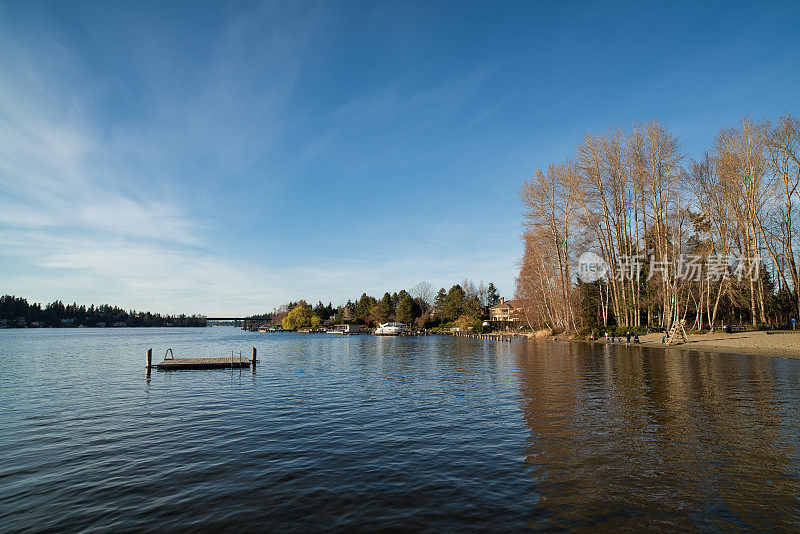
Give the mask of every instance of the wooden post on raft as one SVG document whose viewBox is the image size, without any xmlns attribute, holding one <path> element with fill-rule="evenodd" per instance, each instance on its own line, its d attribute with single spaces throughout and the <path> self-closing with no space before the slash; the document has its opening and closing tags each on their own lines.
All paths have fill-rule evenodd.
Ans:
<svg viewBox="0 0 800 534">
<path fill-rule="evenodd" d="M 257 357 L 256 359 L 257 353 L 257 349 L 254 347 L 252 347 L 252 372 L 255 373 L 256 369 L 256 365 Z"/>
<path fill-rule="evenodd" d="M 146 357 L 146 368 L 149 372 L 152 366 L 152 348 L 147 350 Z"/>
</svg>

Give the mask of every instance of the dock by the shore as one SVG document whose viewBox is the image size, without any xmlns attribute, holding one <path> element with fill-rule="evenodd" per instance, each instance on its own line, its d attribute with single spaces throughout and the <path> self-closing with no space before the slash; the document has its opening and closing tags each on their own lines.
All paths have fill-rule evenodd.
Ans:
<svg viewBox="0 0 800 534">
<path fill-rule="evenodd" d="M 457 337 L 476 339 L 488 340 L 502 342 L 511 342 L 515 336 L 513 333 L 484 333 L 480 334 L 471 332 L 441 332 L 441 334 Z"/>
</svg>

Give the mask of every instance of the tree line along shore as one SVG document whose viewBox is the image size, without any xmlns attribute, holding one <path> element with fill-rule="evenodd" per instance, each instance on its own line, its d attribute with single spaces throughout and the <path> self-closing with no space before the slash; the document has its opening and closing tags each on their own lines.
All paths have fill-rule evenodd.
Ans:
<svg viewBox="0 0 800 534">
<path fill-rule="evenodd" d="M 118 307 L 109 305 L 89 306 L 74 304 L 65 305 L 60 301 L 55 301 L 43 306 L 41 303 L 29 303 L 26 299 L 9 295 L 0 296 L 0 327 L 12 328 L 17 327 L 154 327 L 187 327 L 206 326 L 206 318 L 200 315 L 162 315 L 157 313 L 141 312 L 134 310 L 127 311 Z"/>
<path fill-rule="evenodd" d="M 702 155 L 694 159 L 684 153 L 677 136 L 657 121 L 585 135 L 570 158 L 540 170 L 523 183 L 520 194 L 524 210 L 524 251 L 516 284 L 516 296 L 522 305 L 527 326 L 580 335 L 612 329 L 668 330 L 679 320 L 695 331 L 718 330 L 724 325 L 745 325 L 750 329 L 791 328 L 800 315 L 800 250 L 798 220 L 800 185 L 800 120 L 787 113 L 773 121 L 742 118 L 737 125 L 722 128 Z"/>
<path fill-rule="evenodd" d="M 304 300 L 288 303 L 268 313 L 249 316 L 246 320 L 254 324 L 278 327 L 289 331 L 338 324 L 357 324 L 369 327 L 392 321 L 402 322 L 411 328 L 421 330 L 458 328 L 463 331 L 481 332 L 491 330 L 483 324 L 489 317 L 488 308 L 501 300 L 493 283 L 486 285 L 467 279 L 445 291 L 444 287 L 437 291 L 429 282 L 421 282 L 411 289 L 391 293 L 387 292 L 380 299 L 363 293 L 361 297 L 336 307 L 320 302 L 313 307 Z M 26 299 L 10 295 L 0 296 L 0 327 L 186 327 L 207 326 L 208 322 L 204 315 L 164 315 L 149 312 L 129 311 L 110 305 L 89 306 L 74 304 L 64 305 L 60 300 L 47 304 L 29 303 Z"/>
<path fill-rule="evenodd" d="M 403 290 L 391 293 L 386 292 L 380 299 L 363 292 L 359 298 L 348 300 L 346 304 L 335 307 L 331 304 L 318 303 L 312 306 L 305 300 L 290 302 L 266 314 L 250 316 L 249 320 L 264 325 L 291 331 L 308 328 L 312 329 L 337 324 L 357 324 L 370 327 L 393 321 L 404 323 L 410 328 L 420 330 L 457 329 L 479 333 L 490 330 L 484 323 L 489 317 L 488 308 L 499 302 L 500 297 L 493 282 L 485 286 L 482 281 L 477 284 L 468 279 L 459 284 L 455 284 L 448 290 L 441 288 L 437 291 L 429 282 L 421 282 L 409 290 Z"/>
</svg>

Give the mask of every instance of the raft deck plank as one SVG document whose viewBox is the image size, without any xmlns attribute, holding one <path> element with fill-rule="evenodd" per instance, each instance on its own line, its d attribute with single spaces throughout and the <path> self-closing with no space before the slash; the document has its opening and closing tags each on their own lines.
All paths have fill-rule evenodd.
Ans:
<svg viewBox="0 0 800 534">
<path fill-rule="evenodd" d="M 155 369 L 166 370 L 203 369 L 219 369 L 242 368 L 249 368 L 251 364 L 251 360 L 244 358 L 240 358 L 236 356 L 232 358 L 182 358 L 168 359 L 154 365 Z"/>
</svg>

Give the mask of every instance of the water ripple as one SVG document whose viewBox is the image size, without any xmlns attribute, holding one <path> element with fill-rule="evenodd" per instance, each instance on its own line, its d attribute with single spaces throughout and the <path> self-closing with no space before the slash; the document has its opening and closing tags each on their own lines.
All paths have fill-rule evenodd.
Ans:
<svg viewBox="0 0 800 534">
<path fill-rule="evenodd" d="M 247 333 L 229 329 L 0 330 L 0 531 L 182 531 L 501 530 L 796 530 L 800 491 L 800 362 L 794 360 L 644 350 L 640 348 L 525 343 L 499 344 L 486 341 L 435 337 L 406 339 Z M 249 348 L 255 344 L 261 361 L 255 375 L 238 371 L 153 372 L 148 380 L 143 370 L 145 349 L 152 347 L 157 355 L 171 345 L 177 355 L 216 356 Z"/>
</svg>

